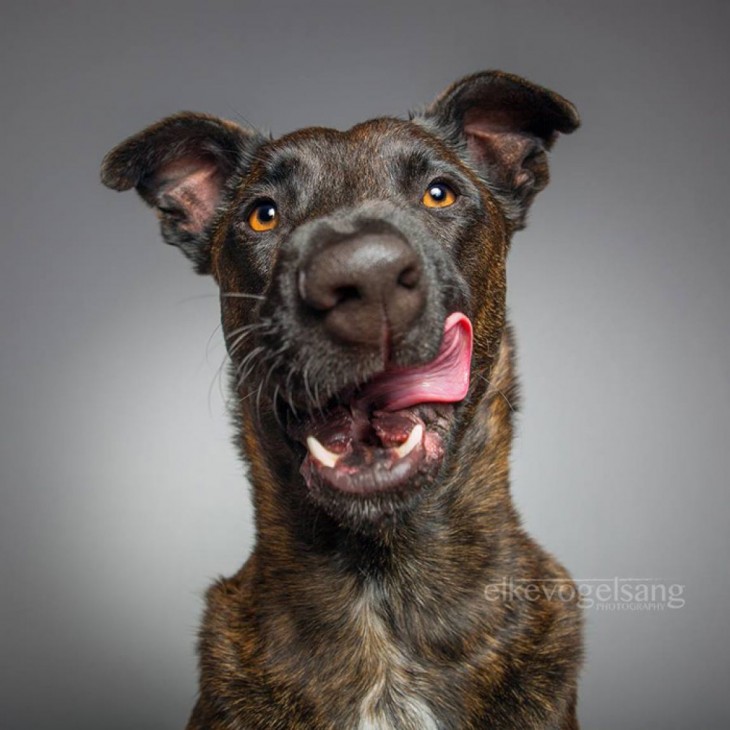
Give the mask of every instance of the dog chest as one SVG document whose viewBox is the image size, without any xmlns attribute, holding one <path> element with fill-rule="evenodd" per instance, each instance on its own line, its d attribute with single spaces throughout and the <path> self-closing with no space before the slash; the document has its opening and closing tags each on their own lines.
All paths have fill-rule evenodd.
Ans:
<svg viewBox="0 0 730 730">
<path fill-rule="evenodd" d="M 437 730 L 440 726 L 427 702 L 414 689 L 414 661 L 406 657 L 390 635 L 388 629 L 378 611 L 373 591 L 369 588 L 354 606 L 353 613 L 354 622 L 361 639 L 360 654 L 355 660 L 370 670 L 372 678 L 370 686 L 360 703 L 359 712 L 360 716 L 355 730 Z"/>
</svg>

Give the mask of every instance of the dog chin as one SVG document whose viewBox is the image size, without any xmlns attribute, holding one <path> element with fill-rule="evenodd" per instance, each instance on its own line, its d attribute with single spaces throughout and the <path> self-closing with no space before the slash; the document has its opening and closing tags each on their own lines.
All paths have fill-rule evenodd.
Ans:
<svg viewBox="0 0 730 730">
<path fill-rule="evenodd" d="M 290 436 L 306 447 L 300 469 L 309 494 L 313 501 L 336 519 L 356 528 L 367 528 L 390 522 L 413 507 L 422 494 L 437 478 L 443 464 L 455 413 L 452 404 L 435 403 L 418 405 L 392 412 L 378 411 L 367 413 L 338 406 L 315 419 L 305 419 L 289 430 Z"/>
</svg>

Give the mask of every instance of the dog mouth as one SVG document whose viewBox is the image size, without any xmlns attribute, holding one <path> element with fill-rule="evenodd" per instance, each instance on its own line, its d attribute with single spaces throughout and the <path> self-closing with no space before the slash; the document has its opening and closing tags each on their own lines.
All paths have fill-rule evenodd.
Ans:
<svg viewBox="0 0 730 730">
<path fill-rule="evenodd" d="M 324 410 L 291 423 L 288 428 L 289 436 L 307 449 L 300 470 L 309 490 L 316 492 L 326 489 L 355 496 L 365 496 L 404 490 L 413 485 L 420 485 L 436 472 L 444 457 L 444 442 L 450 430 L 455 404 L 464 399 L 469 388 L 473 336 L 471 322 L 464 314 L 457 312 L 446 318 L 440 350 L 432 361 L 418 366 L 386 369 L 362 385 L 342 393 Z"/>
</svg>

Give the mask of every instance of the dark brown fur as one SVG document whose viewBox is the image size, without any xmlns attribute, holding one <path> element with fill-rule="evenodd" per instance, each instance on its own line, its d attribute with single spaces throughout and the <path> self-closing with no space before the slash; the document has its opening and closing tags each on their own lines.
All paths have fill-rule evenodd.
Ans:
<svg viewBox="0 0 730 730">
<path fill-rule="evenodd" d="M 475 329 L 471 387 L 457 414 L 443 469 L 406 507 L 391 510 L 379 523 L 360 529 L 310 499 L 298 471 L 297 452 L 283 438 L 265 370 L 245 382 L 235 379 L 241 451 L 251 472 L 257 544 L 241 572 L 210 587 L 200 643 L 200 694 L 187 730 L 408 728 L 576 728 L 576 685 L 581 656 L 581 618 L 575 588 L 565 570 L 523 531 L 509 495 L 509 466 L 513 414 L 517 404 L 512 336 L 505 322 L 505 261 L 512 233 L 523 226 L 527 207 L 548 178 L 546 153 L 559 132 L 570 132 L 579 124 L 573 108 L 559 96 L 509 75 L 489 71 L 457 82 L 415 120 L 375 119 L 345 133 L 311 128 L 274 141 L 203 115 L 178 115 L 121 144 L 105 159 L 103 182 L 119 190 L 135 187 L 160 214 L 165 240 L 181 247 L 201 272 L 211 271 L 220 285 L 223 323 L 234 366 L 240 368 L 247 351 L 234 348 L 227 335 L 255 321 L 259 305 L 227 295 L 240 292 L 271 299 L 271 283 L 283 271 L 282 255 L 253 252 L 237 226 L 248 192 L 264 179 L 267 161 L 284 150 L 320 151 L 324 174 L 315 181 L 323 195 L 313 200 L 302 220 L 311 220 L 379 196 L 391 144 L 428 150 L 444 164 L 454 165 L 478 194 L 481 214 L 469 213 L 459 223 L 454 255 L 468 293 L 463 304 Z M 506 582 L 535 589 L 528 595 L 511 591 L 495 600 L 489 590 Z"/>
</svg>

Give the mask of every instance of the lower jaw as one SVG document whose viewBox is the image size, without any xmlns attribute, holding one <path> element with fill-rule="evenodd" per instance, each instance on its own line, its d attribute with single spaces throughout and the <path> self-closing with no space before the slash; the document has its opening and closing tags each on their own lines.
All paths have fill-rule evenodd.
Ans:
<svg viewBox="0 0 730 730">
<path fill-rule="evenodd" d="M 290 430 L 290 435 L 301 443 L 306 444 L 311 433 L 317 436 L 326 444 L 327 451 L 317 458 L 310 447 L 300 467 L 300 471 L 310 492 L 316 497 L 342 499 L 357 502 L 374 500 L 381 504 L 387 503 L 392 507 L 399 501 L 405 500 L 433 481 L 441 466 L 444 455 L 444 441 L 453 420 L 453 406 L 449 404 L 421 404 L 400 411 L 368 414 L 363 424 L 363 413 L 354 413 L 339 407 L 332 418 L 311 419 Z"/>
<path fill-rule="evenodd" d="M 310 489 L 316 484 L 350 495 L 363 497 L 386 492 L 397 492 L 408 490 L 409 486 L 417 486 L 418 482 L 440 466 L 443 454 L 443 449 L 440 437 L 428 432 L 425 437 L 429 442 L 428 446 L 420 445 L 409 454 L 401 458 L 392 459 L 375 457 L 370 464 L 362 467 L 342 466 L 329 467 L 317 464 L 311 455 L 306 456 L 300 471 Z"/>
</svg>

